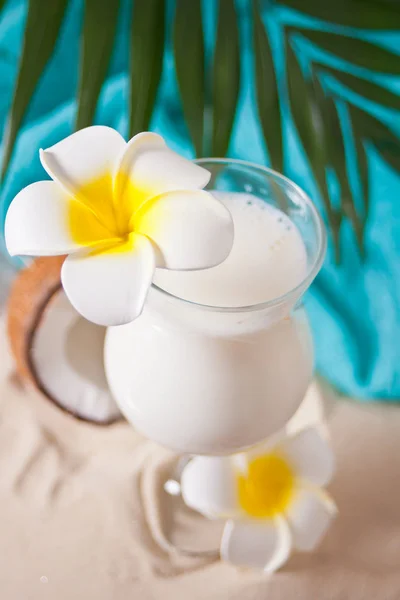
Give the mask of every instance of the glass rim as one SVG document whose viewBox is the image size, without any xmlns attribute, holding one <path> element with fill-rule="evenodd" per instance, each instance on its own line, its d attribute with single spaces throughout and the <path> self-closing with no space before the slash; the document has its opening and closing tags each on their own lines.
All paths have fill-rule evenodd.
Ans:
<svg viewBox="0 0 400 600">
<path fill-rule="evenodd" d="M 276 307 L 282 304 L 288 303 L 295 298 L 299 297 L 311 284 L 320 270 L 326 253 L 327 239 L 325 227 L 321 216 L 317 208 L 309 196 L 305 193 L 303 189 L 287 177 L 272 169 L 261 165 L 240 159 L 203 157 L 192 161 L 198 164 L 213 163 L 227 166 L 232 165 L 232 166 L 245 167 L 258 172 L 282 182 L 287 186 L 291 188 L 302 201 L 310 210 L 316 227 L 316 231 L 318 242 L 318 250 L 312 263 L 308 266 L 307 271 L 301 282 L 283 294 L 269 300 L 244 306 L 233 307 L 205 304 L 186 299 L 172 293 L 158 286 L 153 282 L 150 286 L 165 296 L 187 305 L 209 311 L 229 313 L 237 313 L 257 311 Z"/>
</svg>

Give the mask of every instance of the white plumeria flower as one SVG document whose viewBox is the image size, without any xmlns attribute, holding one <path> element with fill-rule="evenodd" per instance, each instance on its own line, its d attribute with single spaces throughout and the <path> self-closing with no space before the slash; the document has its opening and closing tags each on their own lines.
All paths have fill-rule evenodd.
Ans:
<svg viewBox="0 0 400 600">
<path fill-rule="evenodd" d="M 235 565 L 260 568 L 270 573 L 282 566 L 290 555 L 292 548 L 304 551 L 312 551 L 322 538 L 336 512 L 335 504 L 322 488 L 329 482 L 333 474 L 334 460 L 331 448 L 314 427 L 304 430 L 292 437 L 281 437 L 243 453 L 227 457 L 194 457 L 182 472 L 181 487 L 182 495 L 186 504 L 209 518 L 228 518 L 223 533 L 220 550 L 222 559 Z"/>
<path fill-rule="evenodd" d="M 11 255 L 43 256 L 68 254 L 62 269 L 62 282 L 66 293 L 74 307 L 86 318 L 101 325 L 118 325 L 132 321 L 140 314 L 156 267 L 180 270 L 202 269 L 217 265 L 229 255 L 233 241 L 233 225 L 229 211 L 209 193 L 203 190 L 211 178 L 208 171 L 170 150 L 161 136 L 149 132 L 138 134 L 126 143 L 118 132 L 106 126 L 94 126 L 79 131 L 40 153 L 41 163 L 53 181 L 40 181 L 25 188 L 15 197 L 8 211 L 5 226 L 6 245 Z"/>
</svg>

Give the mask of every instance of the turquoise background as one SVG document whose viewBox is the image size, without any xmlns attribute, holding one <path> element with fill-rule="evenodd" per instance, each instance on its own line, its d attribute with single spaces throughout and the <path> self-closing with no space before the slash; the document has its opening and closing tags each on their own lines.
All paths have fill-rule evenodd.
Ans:
<svg viewBox="0 0 400 600">
<path fill-rule="evenodd" d="M 366 241 L 366 261 L 362 265 L 356 251 L 353 233 L 346 222 L 342 232 L 343 266 L 335 266 L 331 247 L 322 271 L 308 295 L 307 302 L 315 335 L 318 369 L 344 392 L 363 398 L 378 398 L 394 400 L 400 397 L 400 179 L 372 149 L 368 148 L 370 166 L 371 206 Z M 71 133 L 76 107 L 75 100 L 82 6 L 81 0 L 73 0 L 70 4 L 55 54 L 40 82 L 19 137 L 12 162 L 0 194 L 0 224 L 4 218 L 9 203 L 19 190 L 33 181 L 46 178 L 39 162 L 38 148 L 49 146 Z M 243 80 L 234 133 L 228 155 L 268 165 L 268 158 L 257 122 L 254 94 L 247 1 L 243 0 L 238 3 L 243 42 Z M 101 94 L 95 121 L 115 128 L 127 136 L 128 62 L 130 0 L 123 0 L 116 43 L 108 77 Z M 17 68 L 26 13 L 26 0 L 8 0 L 0 16 L 0 126 L 3 131 L 10 104 Z M 163 76 L 151 128 L 165 136 L 173 148 L 191 157 L 193 152 L 183 120 L 174 76 L 171 52 L 166 51 Z M 310 172 L 287 109 L 284 104 L 286 145 L 285 173 L 300 185 L 320 204 Z M 282 22 L 301 24 L 320 29 L 327 26 L 283 8 L 269 13 L 268 22 L 273 41 L 275 57 L 282 73 L 283 67 Z M 327 85 L 335 86 L 347 98 L 377 115 L 400 133 L 399 115 L 357 97 L 328 79 Z M 400 33 L 386 33 L 356 32 L 352 29 L 352 35 L 366 38 L 393 49 L 400 48 Z M 297 47 L 306 66 L 309 57 L 316 55 L 326 63 L 345 68 L 344 64 L 299 39 Z M 215 1 L 204 2 L 207 53 L 211 48 L 215 23 Z M 400 92 L 400 79 L 363 71 L 370 78 Z M 358 195 L 357 178 L 351 177 L 351 183 Z M 335 27 L 335 31 L 350 32 L 344 28 Z M 284 87 L 284 76 L 279 84 Z M 362 74 L 363 70 L 352 69 Z"/>
</svg>

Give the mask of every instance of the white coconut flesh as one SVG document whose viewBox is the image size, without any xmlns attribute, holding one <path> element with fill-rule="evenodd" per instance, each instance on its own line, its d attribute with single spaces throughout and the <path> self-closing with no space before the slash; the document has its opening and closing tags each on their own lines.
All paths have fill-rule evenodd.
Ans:
<svg viewBox="0 0 400 600">
<path fill-rule="evenodd" d="M 71 305 L 61 289 L 49 301 L 32 336 L 29 355 L 32 371 L 38 385 L 47 396 L 64 409 L 80 418 L 100 423 L 108 423 L 121 418 L 121 414 L 109 390 L 105 374 L 103 360 L 104 337 L 106 329 L 87 321 L 80 316 Z"/>
</svg>

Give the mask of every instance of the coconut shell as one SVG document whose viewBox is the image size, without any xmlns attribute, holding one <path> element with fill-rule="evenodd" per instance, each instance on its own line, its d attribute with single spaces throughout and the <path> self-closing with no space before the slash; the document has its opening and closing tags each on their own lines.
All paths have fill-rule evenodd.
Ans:
<svg viewBox="0 0 400 600">
<path fill-rule="evenodd" d="M 52 397 L 41 381 L 40 374 L 36 372 L 32 357 L 32 350 L 34 342 L 35 333 L 40 326 L 41 322 L 57 295 L 62 290 L 61 281 L 61 269 L 65 256 L 60 257 L 43 257 L 35 259 L 30 265 L 19 273 L 12 285 L 8 301 L 7 331 L 11 349 L 15 362 L 17 372 L 22 381 L 28 382 L 64 411 L 82 420 L 102 425 L 109 424 L 121 419 L 123 417 L 113 417 L 106 421 L 91 420 L 72 412 L 58 402 L 56 398 Z"/>
<path fill-rule="evenodd" d="M 16 365 L 17 372 L 22 380 L 27 380 L 39 387 L 37 378 L 33 370 L 30 358 L 30 349 L 34 333 L 39 324 L 45 309 L 51 299 L 61 288 L 61 269 L 65 256 L 60 257 L 45 257 L 36 259 L 26 268 L 21 271 L 15 279 L 10 292 L 8 303 L 7 331 L 11 349 Z"/>
</svg>

